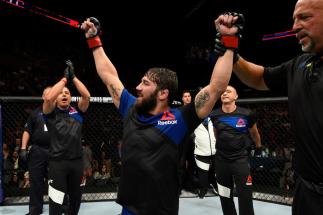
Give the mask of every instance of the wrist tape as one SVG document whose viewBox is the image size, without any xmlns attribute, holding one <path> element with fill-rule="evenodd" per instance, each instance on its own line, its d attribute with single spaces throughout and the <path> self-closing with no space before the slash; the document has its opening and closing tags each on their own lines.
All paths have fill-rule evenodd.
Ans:
<svg viewBox="0 0 323 215">
<path fill-rule="evenodd" d="M 99 36 L 95 36 L 95 37 L 87 39 L 87 42 L 90 49 L 95 49 L 93 48 L 101 47 L 102 45 L 101 41 Z"/>
<path fill-rule="evenodd" d="M 221 41 L 226 48 L 231 49 L 237 49 L 239 44 L 239 37 L 237 36 L 229 35 L 225 35 L 221 37 Z"/>
</svg>

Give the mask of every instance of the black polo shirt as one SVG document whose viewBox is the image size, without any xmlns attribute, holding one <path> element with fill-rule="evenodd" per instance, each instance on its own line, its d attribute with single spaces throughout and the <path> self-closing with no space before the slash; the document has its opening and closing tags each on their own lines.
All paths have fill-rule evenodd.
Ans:
<svg viewBox="0 0 323 215">
<path fill-rule="evenodd" d="M 77 108 L 71 106 L 65 110 L 58 109 L 60 108 L 55 108 L 53 112 L 44 116 L 47 124 L 50 135 L 50 159 L 67 159 L 65 160 L 82 158 L 82 146 L 81 141 L 82 133 L 83 117 L 83 113 Z"/>
<path fill-rule="evenodd" d="M 256 123 L 256 119 L 255 115 L 251 110 L 237 106 L 235 110 L 231 113 L 227 113 L 223 112 L 222 108 L 217 109 L 213 111 L 210 115 L 213 125 L 215 129 L 216 143 L 216 158 L 223 160 L 232 161 L 244 159 L 248 158 L 252 141 L 249 136 L 249 129 Z"/>
<path fill-rule="evenodd" d="M 295 58 L 276 67 L 266 68 L 265 69 L 264 77 L 266 85 L 271 89 L 278 90 L 288 90 L 289 112 L 292 127 L 296 138 L 294 165 L 296 172 L 305 179 L 315 182 L 323 182 L 323 97 L 323 62 L 320 57 L 312 54 L 303 54 Z"/>
<path fill-rule="evenodd" d="M 42 109 L 43 108 L 39 107 L 37 108 L 31 112 L 24 127 L 24 131 L 28 132 L 30 136 L 30 144 L 39 146 L 45 148 L 49 148 L 49 142 L 50 144 L 49 137 L 49 133 L 43 117 Z"/>
</svg>

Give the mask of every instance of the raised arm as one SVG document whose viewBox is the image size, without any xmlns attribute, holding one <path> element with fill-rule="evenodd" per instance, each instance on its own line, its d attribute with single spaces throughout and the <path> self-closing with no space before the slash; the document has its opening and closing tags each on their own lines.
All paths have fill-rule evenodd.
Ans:
<svg viewBox="0 0 323 215">
<path fill-rule="evenodd" d="M 76 88 L 80 94 L 81 97 L 78 103 L 78 107 L 82 112 L 86 112 L 89 106 L 90 100 L 90 94 L 88 90 L 84 84 L 76 77 L 73 79 L 73 83 Z"/>
<path fill-rule="evenodd" d="M 258 90 L 269 90 L 264 81 L 263 75 L 264 71 L 264 67 L 247 61 L 240 56 L 236 63 L 234 65 L 234 69 L 233 67 L 234 72 L 239 79 L 245 84 L 248 86 Z"/>
<path fill-rule="evenodd" d="M 214 106 L 216 101 L 220 98 L 221 95 L 225 90 L 229 82 L 232 73 L 233 65 L 233 60 L 234 50 L 238 47 L 239 37 L 239 26 L 237 25 L 239 22 L 239 16 L 234 16 L 227 14 L 223 14 L 218 17 L 215 21 L 215 25 L 218 32 L 223 36 L 220 38 L 225 48 L 224 54 L 218 58 L 212 73 L 209 85 L 203 88 L 196 96 L 194 100 L 197 114 L 201 119 L 205 118 L 210 113 Z"/>
<path fill-rule="evenodd" d="M 209 85 L 205 87 L 196 95 L 195 100 L 195 106 L 198 116 L 202 119 L 208 116 L 208 115 L 212 110 L 216 102 L 220 97 L 225 90 L 229 82 L 231 76 L 233 64 L 233 50 L 227 50 L 224 55 L 219 57 L 217 61 L 213 70 Z"/>
<path fill-rule="evenodd" d="M 236 49 L 234 57 L 234 65 L 233 70 L 234 72 L 241 81 L 248 86 L 259 90 L 268 90 L 268 88 L 265 83 L 263 78 L 264 68 L 265 67 L 247 61 L 240 56 Z M 214 50 L 217 55 L 223 56 L 225 52 L 228 48 L 224 47 L 223 41 L 218 38 L 215 41 L 215 46 Z M 217 28 L 218 32 L 217 37 L 221 37 L 223 33 L 221 28 Z M 233 17 L 237 15 L 237 13 L 225 13 L 225 14 L 221 16 L 227 15 Z M 242 26 L 241 29 L 242 31 Z"/>
<path fill-rule="evenodd" d="M 102 44 L 98 35 L 99 30 L 97 28 L 99 25 L 98 21 L 94 18 L 90 18 L 83 22 L 81 28 L 85 31 L 85 35 L 88 41 L 88 45 L 92 50 L 98 75 L 106 86 L 115 105 L 118 108 L 120 104 L 120 99 L 122 91 L 125 88 L 120 80 L 116 69 L 106 54 L 103 48 L 102 49 Z"/>
<path fill-rule="evenodd" d="M 44 114 L 48 114 L 52 112 L 55 109 L 56 105 L 56 99 L 60 93 L 61 93 L 67 82 L 67 78 L 64 77 L 54 85 L 43 97 L 44 102 L 43 103 L 43 112 Z"/>
</svg>

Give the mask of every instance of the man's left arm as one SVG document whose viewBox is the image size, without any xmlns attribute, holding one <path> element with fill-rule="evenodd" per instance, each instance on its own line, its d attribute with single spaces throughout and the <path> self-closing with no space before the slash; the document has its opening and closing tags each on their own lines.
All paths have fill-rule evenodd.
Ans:
<svg viewBox="0 0 323 215">
<path fill-rule="evenodd" d="M 90 98 L 90 93 L 84 84 L 76 77 L 73 79 L 73 83 L 78 91 L 80 93 L 81 97 L 78 103 L 78 107 L 82 112 L 86 112 L 89 106 Z"/>
<path fill-rule="evenodd" d="M 241 34 L 240 29 L 242 29 L 243 22 L 241 22 L 242 17 L 237 14 L 226 13 L 219 16 L 215 21 L 215 26 L 218 32 L 221 32 L 222 35 L 221 40 L 226 50 L 223 55 L 218 58 L 213 70 L 209 84 L 200 91 L 196 96 L 194 101 L 197 115 L 201 119 L 206 118 L 213 108 L 216 102 L 220 97 L 225 90 L 229 82 L 232 73 L 233 67 L 233 63 L 234 51 L 238 48 L 240 35 Z"/>
</svg>

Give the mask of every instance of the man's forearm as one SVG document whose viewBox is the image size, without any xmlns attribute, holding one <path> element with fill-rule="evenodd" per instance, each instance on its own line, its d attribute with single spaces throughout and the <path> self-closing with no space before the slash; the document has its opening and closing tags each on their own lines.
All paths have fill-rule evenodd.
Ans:
<svg viewBox="0 0 323 215">
<path fill-rule="evenodd" d="M 236 75 L 243 83 L 252 88 L 259 90 L 268 90 L 268 88 L 265 83 L 263 78 L 264 68 L 264 67 L 247 61 L 241 57 L 239 57 L 239 59 L 234 65 L 233 70 Z"/>
<path fill-rule="evenodd" d="M 24 131 L 23 134 L 22 138 L 22 142 L 21 149 L 26 149 L 30 138 L 30 136 L 28 132 Z"/>
</svg>

